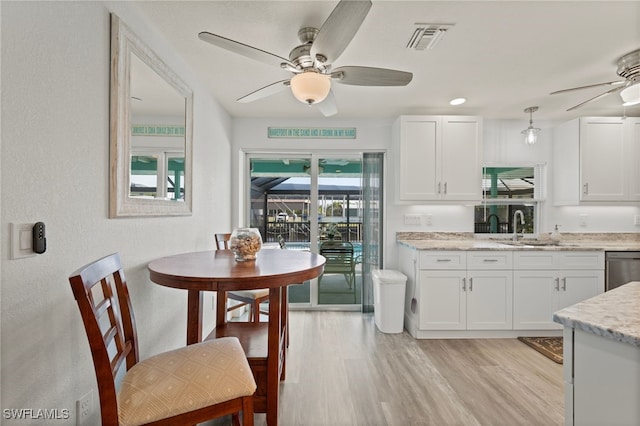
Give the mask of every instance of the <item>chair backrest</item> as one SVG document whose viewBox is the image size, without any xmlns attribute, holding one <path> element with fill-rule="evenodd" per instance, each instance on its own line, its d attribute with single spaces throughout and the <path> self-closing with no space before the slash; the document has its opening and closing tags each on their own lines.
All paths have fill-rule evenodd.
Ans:
<svg viewBox="0 0 640 426">
<path fill-rule="evenodd" d="M 326 258 L 325 268 L 325 272 L 331 272 L 349 270 L 354 267 L 354 248 L 351 242 L 333 241 L 326 241 L 321 244 L 319 253 Z"/>
<path fill-rule="evenodd" d="M 215 238 L 216 248 L 219 250 L 228 250 L 229 248 L 229 242 L 231 235 L 231 233 L 217 233 L 215 234 Z"/>
<path fill-rule="evenodd" d="M 117 393 L 115 379 L 125 360 L 127 371 L 138 362 L 138 348 L 135 321 L 119 254 L 114 253 L 82 267 L 73 273 L 69 278 L 72 290 L 80 311 L 92 354 L 98 387 L 103 424 L 118 424 Z"/>
</svg>

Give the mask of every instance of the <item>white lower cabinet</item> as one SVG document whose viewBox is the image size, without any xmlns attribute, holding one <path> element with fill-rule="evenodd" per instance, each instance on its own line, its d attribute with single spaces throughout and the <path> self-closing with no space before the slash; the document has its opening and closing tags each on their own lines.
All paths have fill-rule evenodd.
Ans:
<svg viewBox="0 0 640 426">
<path fill-rule="evenodd" d="M 497 270 L 484 270 L 480 271 L 467 271 L 467 330 L 512 330 L 512 294 L 513 284 L 511 271 Z"/>
<path fill-rule="evenodd" d="M 555 311 L 574 304 L 592 297 L 604 291 L 604 256 L 602 252 L 514 252 L 513 307 L 513 329 L 531 330 L 562 329 L 561 325 L 553 322 L 552 316 Z M 580 267 L 583 269 L 562 269 L 562 266 Z M 520 265 L 529 269 L 518 269 Z"/>
<path fill-rule="evenodd" d="M 408 277 L 408 291 L 405 312 L 406 325 L 411 334 L 419 338 L 428 338 L 490 336 L 514 336 L 521 330 L 549 330 L 554 333 L 561 328 L 552 318 L 554 312 L 604 292 L 604 253 L 598 251 L 562 250 L 498 250 L 446 251 L 414 250 L 402 247 L 400 268 Z M 410 301 L 413 296 L 418 300 L 417 308 L 412 311 Z"/>
<path fill-rule="evenodd" d="M 466 282 L 466 270 L 451 271 L 447 270 L 419 270 L 420 291 L 419 308 L 419 328 L 427 330 L 466 330 L 467 313 Z"/>
<path fill-rule="evenodd" d="M 458 256 L 463 254 L 467 257 L 465 262 L 455 261 L 449 253 L 432 252 L 421 257 L 421 265 L 427 264 L 446 269 L 419 269 L 420 297 L 419 328 L 426 330 L 499 330 L 512 328 L 512 285 L 511 252 L 501 252 L 497 259 L 498 252 L 457 252 Z M 477 266 L 482 269 L 467 270 L 464 264 Z M 498 263 L 504 270 L 492 269 Z"/>
</svg>

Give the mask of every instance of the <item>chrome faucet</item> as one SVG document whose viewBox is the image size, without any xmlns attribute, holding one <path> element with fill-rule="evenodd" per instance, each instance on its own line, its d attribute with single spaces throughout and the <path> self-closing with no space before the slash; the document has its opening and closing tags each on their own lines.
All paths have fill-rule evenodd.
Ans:
<svg viewBox="0 0 640 426">
<path fill-rule="evenodd" d="M 524 215 L 522 211 L 517 209 L 514 213 L 513 218 L 513 242 L 517 242 L 518 238 L 517 227 L 517 220 L 518 214 L 520 217 L 520 221 L 521 225 L 525 225 Z M 524 238 L 524 228 L 522 231 L 522 235 Z"/>
</svg>

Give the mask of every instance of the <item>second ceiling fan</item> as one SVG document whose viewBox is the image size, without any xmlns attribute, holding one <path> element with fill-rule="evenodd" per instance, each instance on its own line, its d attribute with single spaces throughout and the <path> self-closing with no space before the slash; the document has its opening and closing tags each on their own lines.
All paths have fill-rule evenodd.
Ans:
<svg viewBox="0 0 640 426">
<path fill-rule="evenodd" d="M 617 74 L 625 80 L 618 80 L 559 90 L 551 93 L 551 95 L 565 93 L 580 90 L 603 86 L 616 86 L 610 89 L 566 110 L 571 111 L 581 107 L 587 103 L 595 101 L 613 93 L 620 92 L 624 106 L 630 106 L 640 103 L 640 49 L 629 53 L 619 58 L 617 62 Z"/>
<path fill-rule="evenodd" d="M 349 0 L 340 0 L 319 30 L 312 27 L 305 27 L 299 30 L 298 35 L 301 44 L 292 49 L 288 59 L 246 44 L 207 32 L 200 32 L 197 36 L 202 40 L 227 50 L 264 63 L 277 66 L 293 73 L 292 77 L 265 86 L 238 99 L 238 102 L 248 103 L 274 94 L 290 87 L 296 99 L 309 105 L 316 105 L 324 116 L 331 116 L 337 113 L 337 107 L 331 87 L 332 82 L 349 85 L 370 86 L 406 86 L 412 79 L 413 73 L 389 69 L 360 66 L 345 66 L 332 69 L 331 65 L 343 52 L 357 32 L 372 6 L 371 1 Z"/>
</svg>

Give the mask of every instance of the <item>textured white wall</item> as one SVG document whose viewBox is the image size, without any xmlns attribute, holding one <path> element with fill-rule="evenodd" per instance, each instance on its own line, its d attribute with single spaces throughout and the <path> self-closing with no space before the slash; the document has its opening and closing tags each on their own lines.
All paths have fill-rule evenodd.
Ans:
<svg viewBox="0 0 640 426">
<path fill-rule="evenodd" d="M 230 213 L 226 203 L 215 202 L 230 199 L 230 118 L 197 79 L 193 73 L 129 2 L 13 2 L 3 1 L 1 5 L 2 55 L 1 227 L 1 373 L 2 408 L 67 409 L 75 416 L 75 401 L 96 386 L 90 353 L 78 311 L 68 281 L 69 274 L 85 263 L 115 251 L 121 252 L 137 320 L 142 358 L 163 350 L 185 345 L 186 292 L 157 286 L 149 281 L 146 264 L 154 258 L 187 251 L 211 249 L 214 229 L 230 229 Z M 108 219 L 109 127 L 109 13 L 113 10 L 194 89 L 194 211 L 192 216 L 178 217 Z M 46 222 L 48 249 L 43 255 L 11 261 L 9 249 L 9 223 L 32 223 L 38 221 Z M 13 421 L 2 418 L 1 424 L 34 424 L 38 422 Z M 206 310 L 205 320 L 212 325 L 214 311 Z M 93 393 L 97 413 L 97 393 Z"/>
</svg>

